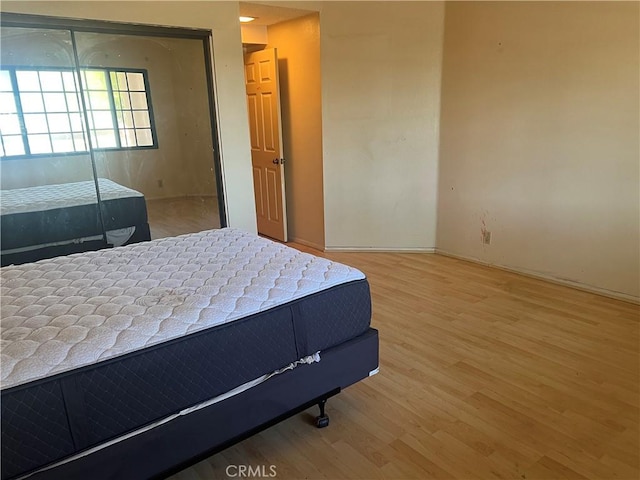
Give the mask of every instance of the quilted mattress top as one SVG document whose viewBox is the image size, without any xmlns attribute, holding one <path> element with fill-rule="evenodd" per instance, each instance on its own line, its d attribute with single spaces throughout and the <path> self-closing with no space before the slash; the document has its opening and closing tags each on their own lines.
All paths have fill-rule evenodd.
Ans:
<svg viewBox="0 0 640 480">
<path fill-rule="evenodd" d="M 1 387 L 7 388 L 105 360 L 207 328 L 242 318 L 343 283 L 364 278 L 364 274 L 357 269 L 308 254 L 236 229 L 225 228 L 147 242 L 95 252 L 84 253 L 1 269 L 0 325 L 1 329 Z"/>
<path fill-rule="evenodd" d="M 84 205 L 89 205 L 97 203 L 95 184 L 92 180 L 87 181 L 48 185 L 5 190 L 0 190 L 0 214 L 3 215 L 41 211 Z M 143 196 L 140 192 L 123 186 L 108 179 L 98 178 L 101 200 L 107 200 Z"/>
</svg>

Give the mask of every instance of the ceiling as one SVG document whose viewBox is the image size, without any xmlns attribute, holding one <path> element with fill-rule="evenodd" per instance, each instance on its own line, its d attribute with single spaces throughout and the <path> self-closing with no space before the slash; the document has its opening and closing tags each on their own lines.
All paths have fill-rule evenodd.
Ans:
<svg viewBox="0 0 640 480">
<path fill-rule="evenodd" d="M 307 10 L 290 8 L 257 3 L 239 2 L 240 15 L 254 17 L 257 19 L 247 24 L 250 25 L 258 25 L 267 26 L 310 14 L 312 11 Z"/>
</svg>

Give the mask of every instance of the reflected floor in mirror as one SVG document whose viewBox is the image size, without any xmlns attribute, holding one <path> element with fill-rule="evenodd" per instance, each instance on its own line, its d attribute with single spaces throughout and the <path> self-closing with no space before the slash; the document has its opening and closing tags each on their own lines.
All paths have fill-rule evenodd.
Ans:
<svg viewBox="0 0 640 480">
<path fill-rule="evenodd" d="M 147 200 L 148 216 L 152 239 L 174 236 L 206 230 L 220 228 L 217 197 L 211 196 L 193 196 L 189 197 L 182 197 Z"/>
</svg>

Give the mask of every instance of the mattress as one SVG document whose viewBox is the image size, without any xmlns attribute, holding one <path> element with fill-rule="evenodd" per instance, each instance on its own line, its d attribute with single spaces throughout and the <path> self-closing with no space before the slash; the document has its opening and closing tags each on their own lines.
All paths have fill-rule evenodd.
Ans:
<svg viewBox="0 0 640 480">
<path fill-rule="evenodd" d="M 7 190 L 3 190 L 1 194 L 0 215 L 35 212 L 97 203 L 95 184 L 92 179 L 91 181 L 74 182 L 62 184 L 47 185 Z M 109 200 L 133 197 L 143 197 L 142 193 L 123 186 L 105 178 L 98 178 L 101 200 Z"/>
<path fill-rule="evenodd" d="M 2 335 L 2 478 L 11 478 L 144 426 L 175 412 L 218 395 L 297 360 L 363 334 L 370 326 L 371 308 L 367 279 L 356 269 L 304 253 L 235 229 L 222 229 L 27 264 L 2 268 Z"/>
<path fill-rule="evenodd" d="M 85 181 L 56 185 L 48 185 L 0 191 L 0 240 L 4 251 L 88 238 L 102 233 L 94 181 Z M 98 179 L 100 189 L 102 212 L 105 230 L 110 231 L 133 226 L 148 227 L 146 204 L 144 197 L 141 193 L 118 184 L 109 179 Z"/>
</svg>

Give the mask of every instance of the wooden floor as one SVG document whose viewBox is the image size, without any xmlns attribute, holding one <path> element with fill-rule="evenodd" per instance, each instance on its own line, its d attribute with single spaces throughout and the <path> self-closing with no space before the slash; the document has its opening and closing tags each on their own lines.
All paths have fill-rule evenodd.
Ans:
<svg viewBox="0 0 640 480">
<path fill-rule="evenodd" d="M 267 477 L 273 464 L 278 479 L 422 479 L 430 478 L 481 479 L 501 478 L 521 480 L 574 478 L 639 479 L 639 368 L 639 306 L 434 254 L 346 253 L 324 254 L 299 245 L 292 246 L 360 268 L 370 278 L 373 306 L 372 325 L 380 331 L 380 373 L 351 387 L 328 401 L 329 428 L 317 429 L 310 424 L 317 413 L 313 408 L 173 476 L 174 480 L 239 478 L 233 466 L 262 467 Z"/>
<path fill-rule="evenodd" d="M 146 199 L 148 216 L 152 239 L 162 238 L 211 229 L 220 228 L 220 222 L 218 212 L 217 197 L 209 196 L 193 196 L 191 197 L 182 197 L 150 200 Z"/>
</svg>

